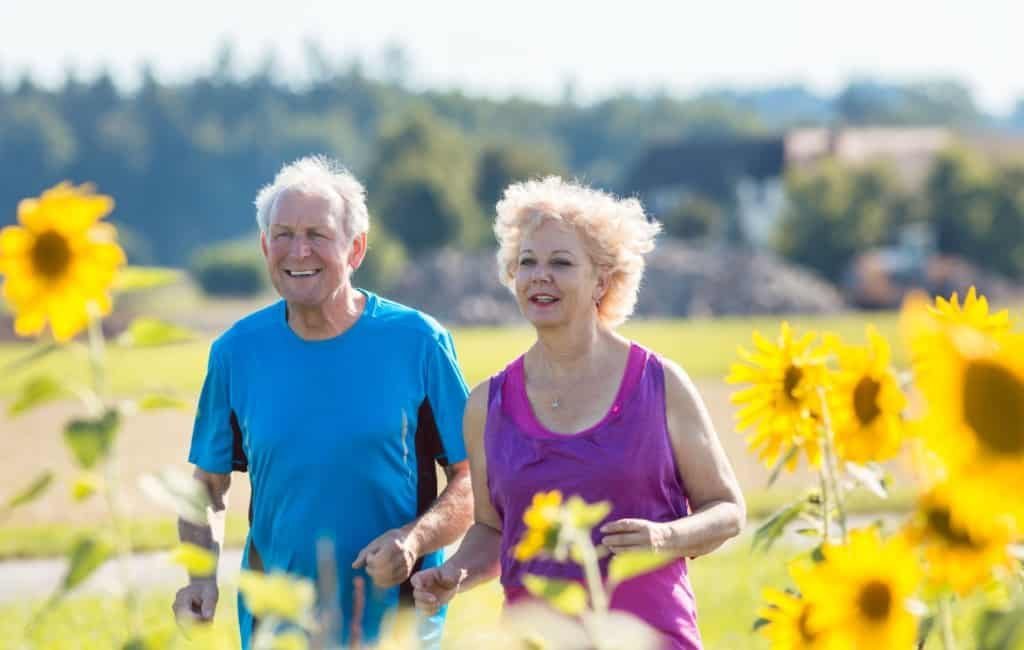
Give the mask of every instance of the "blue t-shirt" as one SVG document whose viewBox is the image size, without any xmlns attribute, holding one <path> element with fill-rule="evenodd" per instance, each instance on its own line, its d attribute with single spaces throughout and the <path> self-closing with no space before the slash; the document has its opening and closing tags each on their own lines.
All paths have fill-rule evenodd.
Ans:
<svg viewBox="0 0 1024 650">
<path fill-rule="evenodd" d="M 266 571 L 281 570 L 315 579 L 317 574 L 316 540 L 327 537 L 335 544 L 343 634 L 347 643 L 352 607 L 352 577 L 365 577 L 366 601 L 362 628 L 364 641 L 377 638 L 382 616 L 399 603 L 400 587 L 379 591 L 364 572 L 349 568 L 360 550 L 380 534 L 411 522 L 435 501 L 437 488 L 435 461 L 448 465 L 466 459 L 461 423 L 468 390 L 460 372 L 450 334 L 429 316 L 366 291 L 364 314 L 344 333 L 330 340 L 302 340 L 287 324 L 286 302 L 280 301 L 241 320 L 213 342 L 193 433 L 189 461 L 209 473 L 248 469 L 252 486 L 251 521 L 245 564 L 250 546 L 258 551 Z M 252 619 L 240 604 L 239 613 L 243 647 L 248 647 Z M 442 616 L 421 623 L 421 635 L 439 638 Z M 439 565 L 444 559 L 441 550 L 421 558 L 423 568 Z"/>
</svg>

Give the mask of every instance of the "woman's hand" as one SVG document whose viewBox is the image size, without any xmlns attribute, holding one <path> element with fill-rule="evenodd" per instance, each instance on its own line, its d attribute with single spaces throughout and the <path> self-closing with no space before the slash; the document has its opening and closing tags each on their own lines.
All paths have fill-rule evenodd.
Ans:
<svg viewBox="0 0 1024 650">
<path fill-rule="evenodd" d="M 418 572 L 412 576 L 413 596 L 417 609 L 429 615 L 435 614 L 454 597 L 466 576 L 466 570 L 456 571 L 449 563 L 443 565 Z"/>
<path fill-rule="evenodd" d="M 621 553 L 627 551 L 665 551 L 669 549 L 669 540 L 671 533 L 669 525 L 641 519 L 626 518 L 607 523 L 600 528 L 600 532 L 604 535 L 600 543 L 614 553 Z"/>
</svg>

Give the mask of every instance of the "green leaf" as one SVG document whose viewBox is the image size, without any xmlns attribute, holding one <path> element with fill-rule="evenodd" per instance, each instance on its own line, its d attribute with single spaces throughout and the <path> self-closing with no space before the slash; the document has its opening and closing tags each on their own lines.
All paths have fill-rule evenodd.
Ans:
<svg viewBox="0 0 1024 650">
<path fill-rule="evenodd" d="M 923 648 L 927 640 L 934 628 L 936 622 L 936 618 L 934 614 L 930 614 L 921 618 L 918 625 L 917 640 L 917 645 L 914 647 Z"/>
<path fill-rule="evenodd" d="M 631 578 L 654 571 L 676 560 L 676 557 L 666 554 L 649 551 L 628 551 L 614 556 L 610 562 L 608 572 L 609 583 L 616 585 Z"/>
<path fill-rule="evenodd" d="M 138 408 L 143 411 L 148 411 L 164 409 L 187 410 L 191 407 L 187 401 L 169 395 L 159 394 L 148 394 L 139 399 L 137 403 Z"/>
<path fill-rule="evenodd" d="M 31 483 L 13 496 L 7 503 L 5 508 L 11 510 L 31 502 L 38 498 L 49 488 L 53 481 L 54 475 L 52 471 L 46 470 L 36 476 Z"/>
<path fill-rule="evenodd" d="M 783 533 L 787 525 L 793 521 L 803 513 L 808 506 L 808 500 L 801 500 L 782 509 L 775 513 L 756 530 L 753 536 L 752 551 L 762 550 L 766 551 L 770 549 L 773 544 Z"/>
<path fill-rule="evenodd" d="M 767 487 L 771 487 L 778 478 L 783 468 L 799 453 L 800 447 L 795 445 L 789 449 L 787 453 L 779 458 L 772 469 L 770 476 L 767 483 Z"/>
<path fill-rule="evenodd" d="M 1024 606 L 1018 606 L 1011 610 L 1002 610 L 990 609 L 983 611 L 977 620 L 976 635 L 976 644 L 977 650 L 1014 650 L 1019 642 L 1024 641 Z"/>
<path fill-rule="evenodd" d="M 61 345 L 54 343 L 50 343 L 44 345 L 38 346 L 27 353 L 4 365 L 0 371 L 4 377 L 21 370 L 24 367 L 32 364 L 53 352 L 61 349 Z"/>
<path fill-rule="evenodd" d="M 549 578 L 528 574 L 523 577 L 523 583 L 527 590 L 533 595 L 544 600 L 563 613 L 573 616 L 581 614 L 586 608 L 588 600 L 586 592 L 582 585 L 574 581 Z"/>
<path fill-rule="evenodd" d="M 139 482 L 139 486 L 145 494 L 155 501 L 175 511 L 180 518 L 195 524 L 204 526 L 207 522 L 207 509 L 210 504 L 209 492 L 202 483 L 184 472 L 171 468 L 167 468 L 156 474 L 143 476 Z"/>
<path fill-rule="evenodd" d="M 126 266 L 121 269 L 115 278 L 112 289 L 116 292 L 126 292 L 146 290 L 176 284 L 182 281 L 183 273 L 177 269 L 158 267 Z"/>
<path fill-rule="evenodd" d="M 154 347 L 185 342 L 195 339 L 196 335 L 188 329 L 149 317 L 141 317 L 134 320 L 127 330 L 118 339 L 118 343 L 123 346 L 142 347 Z"/>
<path fill-rule="evenodd" d="M 8 415 L 13 417 L 28 411 L 44 403 L 56 400 L 64 395 L 66 390 L 62 383 L 51 375 L 41 375 L 33 378 L 25 382 L 20 388 L 18 393 L 8 408 Z"/>
<path fill-rule="evenodd" d="M 879 468 L 860 465 L 852 462 L 847 462 L 845 466 L 846 471 L 861 485 L 877 496 L 882 499 L 887 499 L 889 495 L 885 485 L 884 476 Z"/>
<path fill-rule="evenodd" d="M 759 617 L 753 623 L 751 631 L 755 632 L 766 625 L 770 624 L 770 621 L 767 619 Z"/>
<path fill-rule="evenodd" d="M 85 469 L 90 469 L 100 460 L 108 455 L 112 446 L 114 436 L 120 425 L 120 417 L 116 409 L 108 409 L 103 416 L 96 418 L 83 418 L 70 420 L 64 430 L 65 441 L 71 450 L 78 464 Z"/>
<path fill-rule="evenodd" d="M 69 567 L 61 586 L 61 592 L 68 592 L 83 582 L 108 559 L 113 555 L 113 547 L 107 543 L 97 538 L 88 537 L 77 540 L 69 555 Z"/>
</svg>

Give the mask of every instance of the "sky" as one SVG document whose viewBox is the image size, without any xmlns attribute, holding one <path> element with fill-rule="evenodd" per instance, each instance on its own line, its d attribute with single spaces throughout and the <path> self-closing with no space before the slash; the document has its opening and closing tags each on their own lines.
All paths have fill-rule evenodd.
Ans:
<svg viewBox="0 0 1024 650">
<path fill-rule="evenodd" d="M 306 78 L 306 42 L 316 41 L 332 61 L 345 62 L 359 56 L 371 71 L 381 69 L 386 49 L 398 44 L 409 56 L 409 80 L 415 87 L 458 88 L 472 94 L 557 99 L 570 81 L 584 102 L 620 91 L 646 92 L 665 91 L 684 97 L 709 88 L 753 89 L 797 82 L 821 93 L 834 93 L 851 79 L 870 78 L 895 82 L 953 78 L 966 83 L 983 109 L 1005 115 L 1024 94 L 1024 3 L 1020 0 L 744 0 L 589 2 L 554 0 L 397 2 L 390 0 L 291 0 L 272 3 L 259 0 L 175 0 L 171 2 L 108 0 L 0 0 L 0 80 L 10 83 L 27 71 L 43 83 L 54 84 L 71 68 L 87 79 L 105 67 L 127 88 L 138 82 L 141 61 L 149 61 L 163 81 L 182 80 L 209 70 L 222 43 L 232 42 L 241 72 L 252 71 L 270 49 L 280 59 L 279 77 L 299 83 Z"/>
</svg>

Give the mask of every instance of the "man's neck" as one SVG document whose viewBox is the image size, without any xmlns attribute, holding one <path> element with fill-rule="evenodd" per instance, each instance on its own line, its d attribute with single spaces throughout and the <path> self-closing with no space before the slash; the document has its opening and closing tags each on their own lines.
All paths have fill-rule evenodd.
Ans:
<svg viewBox="0 0 1024 650">
<path fill-rule="evenodd" d="M 340 290 L 322 304 L 313 306 L 288 303 L 288 323 L 291 328 L 300 338 L 308 340 L 322 340 L 336 337 L 350 329 L 361 316 L 366 306 L 366 295 L 349 286 Z"/>
</svg>

